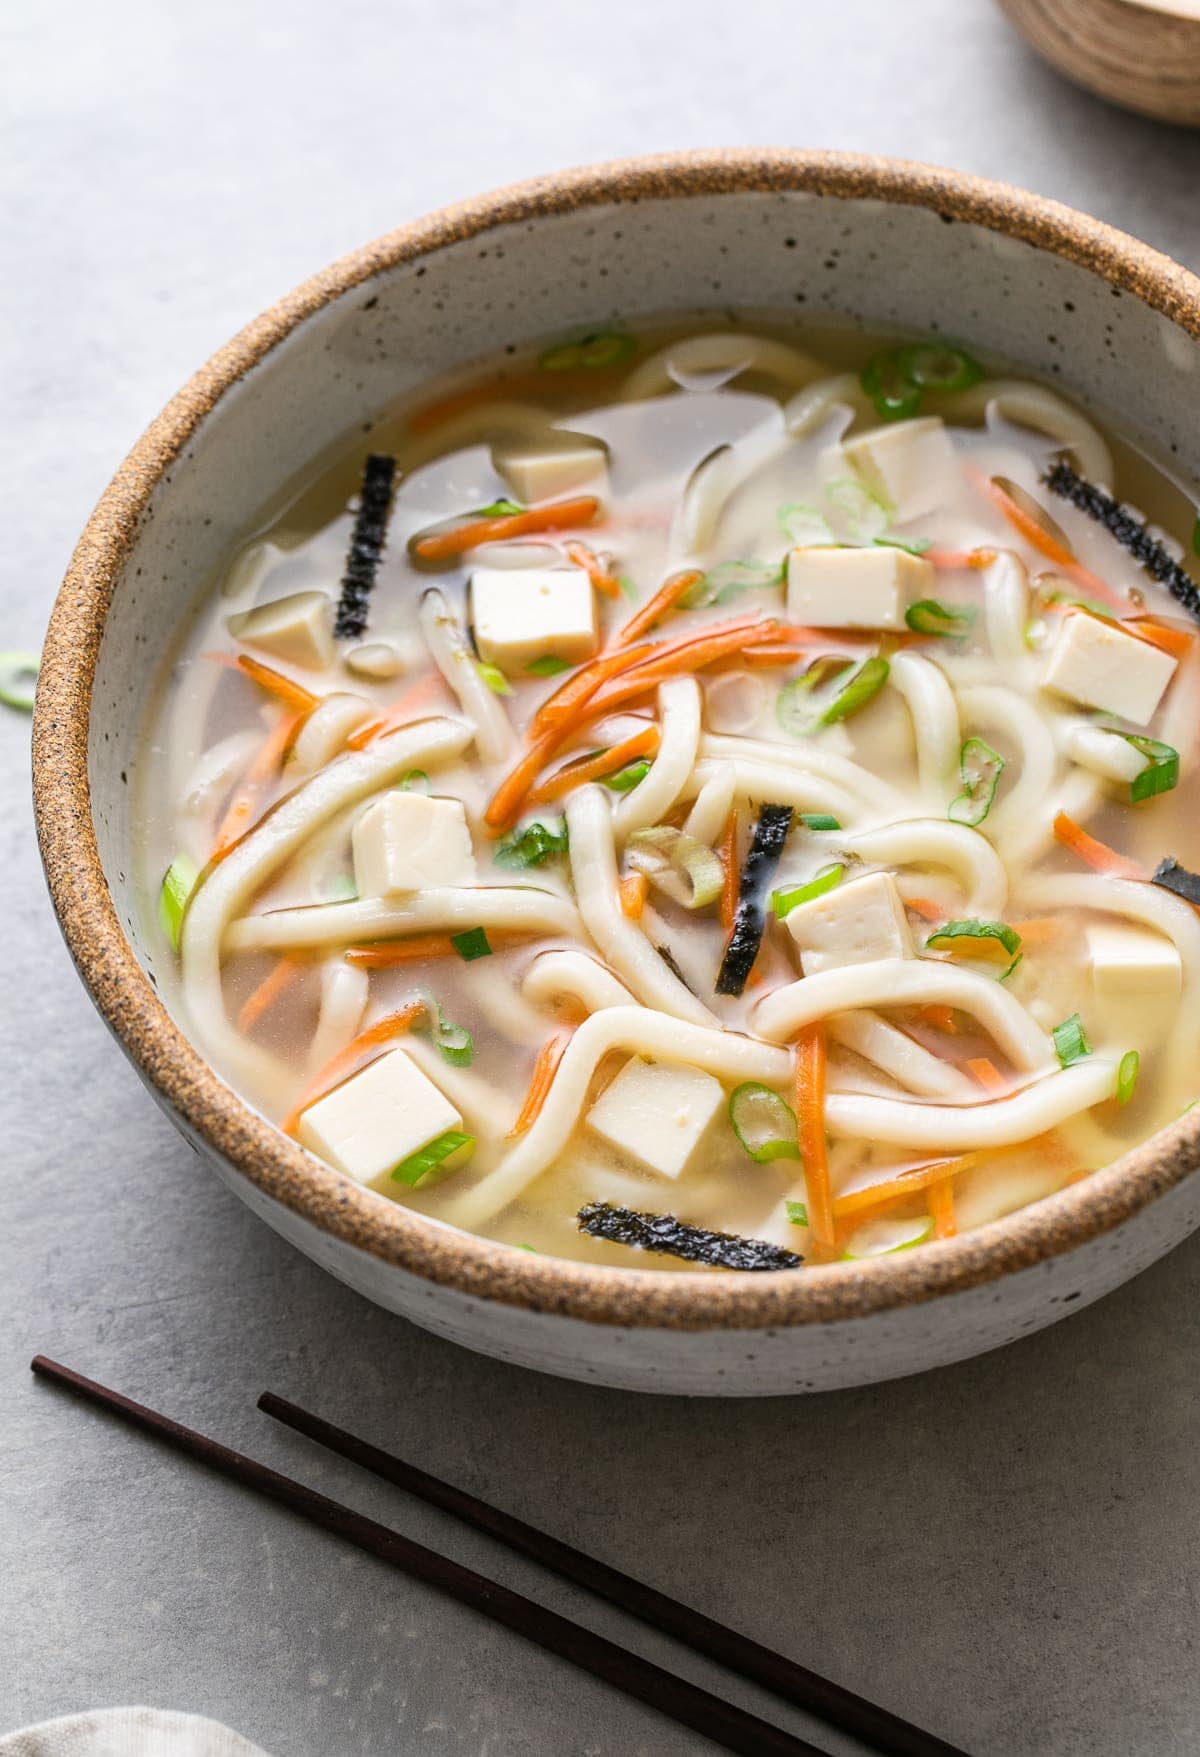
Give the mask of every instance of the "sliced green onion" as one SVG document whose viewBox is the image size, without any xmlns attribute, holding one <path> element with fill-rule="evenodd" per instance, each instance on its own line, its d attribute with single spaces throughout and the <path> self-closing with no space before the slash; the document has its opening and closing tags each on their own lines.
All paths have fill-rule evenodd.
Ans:
<svg viewBox="0 0 1200 1757">
<path fill-rule="evenodd" d="M 871 543 L 886 530 L 893 510 L 891 503 L 869 489 L 859 480 L 852 478 L 842 478 L 831 483 L 826 489 L 826 498 L 837 515 L 842 527 L 853 543 L 860 545 Z"/>
<path fill-rule="evenodd" d="M 436 1043 L 446 1061 L 457 1067 L 469 1067 L 473 1062 L 475 1050 L 473 1036 L 465 1027 L 440 1019 L 433 1034 Z"/>
<path fill-rule="evenodd" d="M 841 721 L 858 712 L 869 703 L 885 684 L 890 673 L 890 663 L 880 655 L 873 655 L 860 664 L 850 678 L 839 690 L 834 699 L 820 716 L 820 724 L 829 725 Z"/>
<path fill-rule="evenodd" d="M 581 367 L 596 369 L 621 364 L 636 351 L 637 343 L 634 337 L 617 332 L 603 331 L 590 334 L 573 343 L 560 344 L 545 351 L 537 361 L 541 370 L 552 371 L 568 370 Z"/>
<path fill-rule="evenodd" d="M 899 350 L 875 354 L 862 372 L 860 382 L 880 418 L 886 422 L 912 418 L 919 409 L 923 394 L 922 387 L 909 378 L 899 367 Z"/>
<path fill-rule="evenodd" d="M 180 854 L 172 861 L 163 878 L 159 902 L 160 921 L 173 950 L 179 951 L 182 926 L 186 908 L 199 876 L 199 869 L 195 861 L 187 854 Z"/>
<path fill-rule="evenodd" d="M 35 684 L 40 670 L 40 658 L 36 654 L 14 651 L 0 652 L 0 701 L 12 708 L 22 711 L 32 711 L 35 697 Z"/>
<path fill-rule="evenodd" d="M 778 587 L 783 581 L 783 561 L 773 563 L 754 560 L 733 560 L 721 564 L 704 574 L 680 599 L 680 607 L 689 609 L 733 602 L 748 590 Z"/>
<path fill-rule="evenodd" d="M 1118 621 L 1111 607 L 1098 600 L 1072 595 L 1060 590 L 1038 592 L 1038 600 L 1042 606 L 1063 605 L 1073 609 L 1083 610 L 1110 622 Z"/>
<path fill-rule="evenodd" d="M 1147 766 L 1130 782 L 1130 799 L 1136 802 L 1171 791 L 1179 784 L 1179 753 L 1172 747 L 1159 741 L 1136 734 L 1124 733 L 1120 734 L 1134 749 L 1147 758 Z"/>
<path fill-rule="evenodd" d="M 618 579 L 618 585 L 622 593 L 628 601 L 635 604 L 639 601 L 640 595 L 638 588 L 630 577 L 622 575 Z"/>
<path fill-rule="evenodd" d="M 814 692 L 852 669 L 854 661 L 843 656 L 823 655 L 813 661 L 801 676 L 792 679 L 782 687 L 776 698 L 776 720 L 783 730 L 793 737 L 809 736 L 820 722 L 820 714 L 813 701 Z"/>
<path fill-rule="evenodd" d="M 511 869 L 522 869 L 542 864 L 546 859 L 567 853 L 568 837 L 565 820 L 560 817 L 550 824 L 542 821 L 531 822 L 519 831 L 511 832 L 496 843 L 493 852 L 493 860 L 496 865 Z"/>
<path fill-rule="evenodd" d="M 509 498 L 500 498 L 485 506 L 479 508 L 470 516 L 480 518 L 515 516 L 527 510 L 525 506 Z"/>
<path fill-rule="evenodd" d="M 1022 963 L 1024 959 L 1024 953 L 1020 951 L 1007 968 L 998 979 L 1001 982 L 1006 982 L 1013 976 L 1017 969 Z"/>
<path fill-rule="evenodd" d="M 823 813 L 799 813 L 800 820 L 809 830 L 821 832 L 839 830 L 843 827 L 833 814 Z"/>
<path fill-rule="evenodd" d="M 429 794 L 433 791 L 429 775 L 425 771 L 418 769 L 410 769 L 402 778 L 398 784 L 398 790 L 402 791 Z"/>
<path fill-rule="evenodd" d="M 492 951 L 485 929 L 481 927 L 477 927 L 451 937 L 451 942 L 459 956 L 465 961 L 471 961 L 491 955 Z"/>
<path fill-rule="evenodd" d="M 720 895 L 724 880 L 724 869 L 719 858 L 711 848 L 677 828 L 661 825 L 633 832 L 626 845 L 626 857 L 634 870 L 642 872 L 671 898 L 690 910 L 704 907 Z"/>
<path fill-rule="evenodd" d="M 899 350 L 896 360 L 896 368 L 901 377 L 921 388 L 941 392 L 951 392 L 968 388 L 983 378 L 983 369 L 975 359 L 962 350 L 937 343 L 910 345 Z"/>
<path fill-rule="evenodd" d="M 971 918 L 949 921 L 927 937 L 925 943 L 926 947 L 935 949 L 963 940 L 998 943 L 1011 958 L 1017 955 L 1021 942 L 1020 936 L 1014 928 L 1003 922 Z"/>
<path fill-rule="evenodd" d="M 492 692 L 499 696 L 508 696 L 514 693 L 511 685 L 499 667 L 492 663 L 483 661 L 476 661 L 476 670 L 481 679 Z"/>
<path fill-rule="evenodd" d="M 649 772 L 652 764 L 649 758 L 640 758 L 633 761 L 614 773 L 603 778 L 603 784 L 614 792 L 625 793 L 634 789 L 645 777 Z"/>
<path fill-rule="evenodd" d="M 1123 1106 L 1127 1105 L 1133 1096 L 1140 1068 L 1140 1056 L 1138 1051 L 1132 1050 L 1122 1056 L 1118 1069 L 1115 1095 L 1118 1105 Z"/>
<path fill-rule="evenodd" d="M 893 537 L 877 537 L 873 539 L 874 546 L 895 548 L 918 558 L 923 556 L 934 546 L 933 540 L 923 538 L 904 540 Z"/>
<path fill-rule="evenodd" d="M 777 522 L 784 535 L 797 547 L 827 546 L 834 544 L 834 536 L 827 519 L 817 508 L 805 503 L 787 503 L 777 510 Z"/>
<path fill-rule="evenodd" d="M 475 1137 L 457 1130 L 451 1130 L 440 1136 L 421 1150 L 400 1162 L 391 1172 L 392 1178 L 414 1188 L 428 1186 L 467 1162 L 475 1148 Z"/>
<path fill-rule="evenodd" d="M 866 1222 L 855 1231 L 842 1253 L 843 1260 L 858 1260 L 879 1257 L 908 1249 L 928 1240 L 934 1229 L 933 1216 L 917 1216 L 909 1218 L 881 1218 Z"/>
<path fill-rule="evenodd" d="M 530 662 L 525 668 L 526 673 L 531 675 L 545 677 L 553 676 L 572 668 L 569 662 L 553 654 L 546 654 Z"/>
<path fill-rule="evenodd" d="M 793 1200 L 786 1200 L 785 1206 L 788 1222 L 805 1227 L 809 1224 L 807 1208 L 804 1203 Z"/>
<path fill-rule="evenodd" d="M 730 1096 L 728 1110 L 731 1125 L 741 1147 L 755 1163 L 768 1163 L 781 1158 L 800 1159 L 796 1113 L 778 1094 L 759 1082 L 746 1082 L 739 1085 Z"/>
<path fill-rule="evenodd" d="M 1058 1060 L 1064 1069 L 1092 1053 L 1079 1013 L 1075 1013 L 1053 1028 L 1052 1036 Z"/>
<path fill-rule="evenodd" d="M 984 739 L 973 737 L 966 740 L 960 749 L 960 774 L 964 790 L 950 803 L 947 814 L 951 821 L 974 827 L 983 822 L 990 812 L 1006 762 Z"/>
<path fill-rule="evenodd" d="M 921 634 L 942 637 L 960 637 L 966 634 L 977 620 L 977 609 L 972 606 L 957 606 L 933 599 L 925 599 L 910 605 L 906 611 L 905 619 L 908 627 Z"/>
<path fill-rule="evenodd" d="M 844 864 L 834 864 L 827 868 L 806 884 L 786 890 L 782 889 L 774 891 L 771 896 L 772 909 L 778 918 L 783 919 L 798 905 L 811 901 L 831 891 L 839 885 L 845 873 Z"/>
</svg>

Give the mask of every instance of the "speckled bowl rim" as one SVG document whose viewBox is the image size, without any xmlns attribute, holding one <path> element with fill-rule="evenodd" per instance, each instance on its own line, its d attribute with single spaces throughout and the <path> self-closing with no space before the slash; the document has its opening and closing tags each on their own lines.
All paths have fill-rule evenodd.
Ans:
<svg viewBox="0 0 1200 1757">
<path fill-rule="evenodd" d="M 376 1196 L 313 1159 L 245 1104 L 221 1081 L 169 1017 L 122 932 L 101 866 L 91 812 L 87 757 L 92 683 L 107 612 L 147 501 L 197 426 L 226 391 L 310 316 L 377 273 L 504 225 L 591 207 L 649 199 L 795 190 L 929 208 L 947 220 L 975 223 L 1081 265 L 1200 338 L 1200 280 L 1140 242 L 1055 202 L 951 170 L 884 158 L 790 149 L 736 149 L 659 155 L 564 171 L 441 209 L 353 252 L 287 294 L 219 350 L 168 404 L 126 457 L 86 525 L 56 601 L 46 640 L 34 722 L 34 794 L 39 840 L 53 903 L 75 963 L 99 1010 L 137 1066 L 188 1127 L 265 1194 L 336 1239 L 434 1283 L 503 1304 L 622 1327 L 688 1330 L 770 1328 L 867 1317 L 981 1286 L 1073 1250 L 1129 1220 L 1185 1179 L 1200 1161 L 1200 1111 L 1079 1184 L 941 1246 L 871 1263 L 839 1264 L 764 1275 L 679 1275 L 596 1267 L 529 1253 L 456 1231 Z"/>
</svg>

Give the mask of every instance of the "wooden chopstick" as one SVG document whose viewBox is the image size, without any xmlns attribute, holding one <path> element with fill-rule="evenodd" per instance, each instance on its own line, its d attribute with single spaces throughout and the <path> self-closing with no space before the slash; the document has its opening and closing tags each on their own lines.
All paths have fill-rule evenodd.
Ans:
<svg viewBox="0 0 1200 1757">
<path fill-rule="evenodd" d="M 586 1588 L 827 1723 L 864 1741 L 886 1757 L 967 1757 L 960 1749 L 740 1633 L 525 1522 L 383 1450 L 272 1392 L 265 1392 L 257 1402 L 261 1410 L 326 1447 Z"/>
<path fill-rule="evenodd" d="M 304 1518 L 499 1623 L 741 1757 L 828 1757 L 813 1745 L 750 1714 L 534 1602 L 236 1451 L 40 1354 L 31 1361 L 32 1370 Z"/>
</svg>

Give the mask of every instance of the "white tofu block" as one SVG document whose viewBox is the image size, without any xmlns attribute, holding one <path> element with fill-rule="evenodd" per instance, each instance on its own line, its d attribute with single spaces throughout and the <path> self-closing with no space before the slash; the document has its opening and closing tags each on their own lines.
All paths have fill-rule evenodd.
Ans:
<svg viewBox="0 0 1200 1757">
<path fill-rule="evenodd" d="M 587 486 L 597 492 L 602 491 L 607 471 L 607 449 L 600 441 L 565 433 L 560 439 L 512 441 L 494 446 L 492 452 L 493 467 L 504 479 L 514 496 L 526 506 L 564 496 Z"/>
<path fill-rule="evenodd" d="M 514 570 L 477 568 L 472 574 L 470 591 L 471 617 L 479 657 L 511 673 L 522 673 L 532 661 L 550 655 L 572 665 L 594 656 L 599 638 L 594 591 L 585 569 L 572 567 Z"/>
<path fill-rule="evenodd" d="M 592 1132 L 652 1172 L 673 1179 L 679 1178 L 726 1101 L 722 1086 L 713 1076 L 694 1068 L 633 1058 L 621 1070 L 589 1112 L 586 1121 Z"/>
<path fill-rule="evenodd" d="M 788 557 L 787 610 L 791 622 L 810 626 L 899 630 L 905 627 L 905 613 L 911 604 L 933 594 L 935 576 L 931 564 L 900 549 L 888 547 L 854 548 L 817 546 L 793 548 Z"/>
<path fill-rule="evenodd" d="M 1041 680 L 1042 686 L 1088 707 L 1101 709 L 1143 726 L 1151 720 L 1175 671 L 1178 660 L 1159 649 L 1123 631 L 1116 624 L 1088 614 L 1071 613 L 1064 616 L 1061 629 L 1046 658 Z"/>
<path fill-rule="evenodd" d="M 230 634 L 244 643 L 304 668 L 323 669 L 332 664 L 335 656 L 333 637 L 333 602 L 325 592 L 309 591 L 289 595 L 230 617 L 227 624 Z"/>
<path fill-rule="evenodd" d="M 842 449 L 845 460 L 867 489 L 889 505 L 893 522 L 901 525 L 932 512 L 952 490 L 960 473 L 953 444 L 940 417 L 922 417 L 879 427 L 845 442 Z"/>
<path fill-rule="evenodd" d="M 459 800 L 396 790 L 371 805 L 355 823 L 351 837 L 356 881 L 360 897 L 381 897 L 442 885 L 470 885 L 476 882 L 475 860 L 464 807 Z"/>
<path fill-rule="evenodd" d="M 297 1133 L 302 1144 L 360 1183 L 371 1183 L 448 1131 L 462 1129 L 462 1116 L 401 1048 L 389 1052 L 302 1112 Z"/>
<path fill-rule="evenodd" d="M 1135 994 L 1167 994 L 1179 992 L 1182 984 L 1182 968 L 1180 955 L 1173 942 L 1163 935 L 1125 924 L 1106 921 L 1087 925 L 1086 940 L 1093 985 L 1099 993 L 1116 996 Z"/>
<path fill-rule="evenodd" d="M 866 875 L 790 910 L 784 922 L 800 952 L 803 974 L 812 975 L 828 969 L 885 959 L 913 957 L 914 953 L 908 921 L 891 873 L 879 872 Z"/>
</svg>

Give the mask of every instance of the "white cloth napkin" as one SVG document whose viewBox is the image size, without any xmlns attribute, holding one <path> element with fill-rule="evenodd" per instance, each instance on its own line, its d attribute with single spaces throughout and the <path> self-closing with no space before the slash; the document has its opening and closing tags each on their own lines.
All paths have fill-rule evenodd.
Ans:
<svg viewBox="0 0 1200 1757">
<path fill-rule="evenodd" d="M 0 1737 L 0 1757 L 267 1757 L 262 1750 L 228 1728 L 200 1716 L 136 1706 L 99 1710 L 59 1718 Z"/>
</svg>

